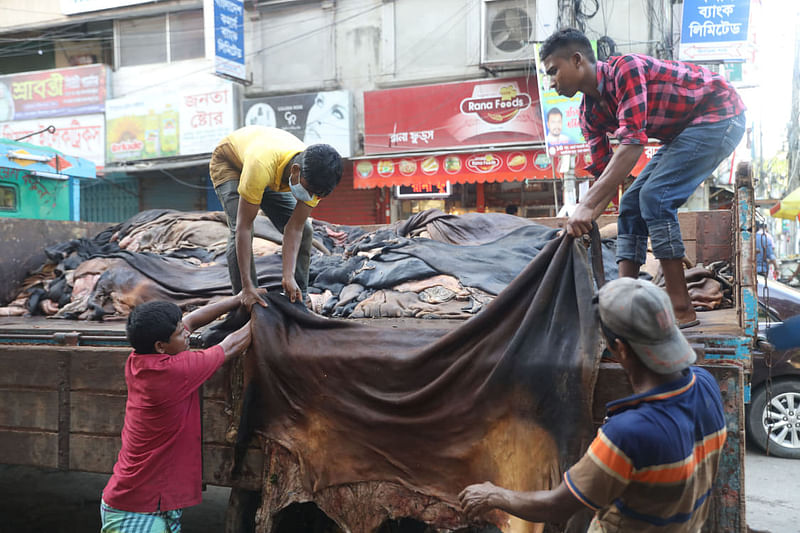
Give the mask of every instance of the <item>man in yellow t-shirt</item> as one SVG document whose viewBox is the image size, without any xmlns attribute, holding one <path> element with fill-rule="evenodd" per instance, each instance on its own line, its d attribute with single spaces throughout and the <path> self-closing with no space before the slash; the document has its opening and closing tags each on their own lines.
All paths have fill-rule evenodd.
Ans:
<svg viewBox="0 0 800 533">
<path fill-rule="evenodd" d="M 230 232 L 226 255 L 234 294 L 240 291 L 242 303 L 249 311 L 254 303 L 267 305 L 257 292 L 258 282 L 252 252 L 253 224 L 260 207 L 283 235 L 282 258 L 282 287 L 291 301 L 301 300 L 307 288 L 312 237 L 312 228 L 308 217 L 321 198 L 330 194 L 342 177 L 342 159 L 333 147 L 326 144 L 305 145 L 292 134 L 279 129 L 260 126 L 246 126 L 235 131 L 223 139 L 214 150 L 209 166 L 210 178 L 227 217 Z"/>
</svg>

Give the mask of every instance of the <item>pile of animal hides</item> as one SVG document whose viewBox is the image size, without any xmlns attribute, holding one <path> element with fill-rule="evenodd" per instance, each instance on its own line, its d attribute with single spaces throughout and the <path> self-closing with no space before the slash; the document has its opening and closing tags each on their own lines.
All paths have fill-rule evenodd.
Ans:
<svg viewBox="0 0 800 533">
<path fill-rule="evenodd" d="M 371 231 L 314 220 L 314 248 L 311 261 L 308 306 L 322 316 L 359 318 L 370 317 L 464 318 L 474 315 L 498 295 L 560 230 L 512 215 L 489 213 L 449 215 L 437 210 L 426 210 L 406 220 Z M 182 212 L 171 210 L 148 210 L 89 239 L 74 239 L 46 248 L 47 262 L 25 280 L 16 298 L 5 307 L 0 307 L 0 316 L 42 315 L 60 318 L 97 320 L 124 318 L 136 304 L 155 299 L 171 300 L 186 310 L 231 293 L 225 254 L 228 230 L 223 212 Z M 254 229 L 254 249 L 259 285 L 270 290 L 281 290 L 281 235 L 266 217 L 258 215 Z M 687 271 L 695 305 L 709 310 L 730 303 L 731 280 L 724 265 L 716 265 L 716 271 L 699 266 Z M 615 239 L 603 239 L 603 262 L 608 280 L 618 275 L 614 259 Z"/>
</svg>

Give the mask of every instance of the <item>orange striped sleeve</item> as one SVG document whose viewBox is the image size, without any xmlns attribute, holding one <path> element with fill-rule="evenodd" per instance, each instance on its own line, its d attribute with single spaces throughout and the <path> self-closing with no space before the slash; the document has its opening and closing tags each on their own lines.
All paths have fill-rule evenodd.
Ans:
<svg viewBox="0 0 800 533">
<path fill-rule="evenodd" d="M 632 479 L 633 469 L 632 462 L 623 451 L 618 448 L 603 432 L 601 428 L 589 448 L 588 453 L 593 459 L 605 472 L 623 482 L 627 482 Z"/>
</svg>

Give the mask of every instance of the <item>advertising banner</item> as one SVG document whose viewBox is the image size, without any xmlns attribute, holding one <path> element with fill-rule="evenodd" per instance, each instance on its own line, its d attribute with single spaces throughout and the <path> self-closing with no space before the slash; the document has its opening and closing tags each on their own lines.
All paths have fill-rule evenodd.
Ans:
<svg viewBox="0 0 800 533">
<path fill-rule="evenodd" d="M 220 75 L 227 76 L 240 80 L 246 80 L 246 74 L 244 48 L 244 9 L 243 0 L 214 0 L 214 28 L 215 72 Z"/>
<path fill-rule="evenodd" d="M 589 152 L 589 147 L 584 138 L 580 126 L 580 106 L 583 94 L 579 92 L 571 97 L 561 96 L 554 90 L 549 88 L 550 82 L 544 66 L 539 57 L 540 44 L 536 44 L 534 48 L 534 55 L 536 60 L 537 76 L 541 104 L 540 104 L 547 148 L 547 152 L 551 157 L 585 152 Z"/>
<path fill-rule="evenodd" d="M 209 153 L 223 137 L 234 130 L 234 101 L 232 83 L 217 79 L 204 83 L 172 88 L 158 93 L 143 93 L 106 101 L 106 163 Z"/>
<path fill-rule="evenodd" d="M 365 159 L 354 162 L 354 188 L 360 189 L 406 185 L 443 185 L 447 183 L 469 183 L 515 181 L 529 179 L 552 179 L 561 177 L 554 169 L 549 158 L 543 150 L 510 150 L 500 151 L 393 157 L 389 156 L 371 159 Z"/>
<path fill-rule="evenodd" d="M 107 67 L 103 65 L 89 65 L 76 67 L 22 73 L 4 76 L 0 76 L 0 122 L 15 120 L 24 120 L 42 117 L 67 116 L 94 113 L 102 113 L 107 95 Z"/>
<path fill-rule="evenodd" d="M 103 114 L 92 114 L 73 117 L 61 117 L 24 121 L 20 121 L 0 123 L 0 137 L 7 139 L 14 140 L 46 128 L 51 125 L 55 127 L 55 133 L 44 132 L 24 139 L 26 143 L 53 148 L 63 153 L 87 159 L 100 169 L 104 166 L 105 120 Z"/>
<path fill-rule="evenodd" d="M 372 91 L 364 93 L 365 135 L 364 149 L 366 154 L 390 153 L 473 146 L 529 143 L 542 142 L 544 137 L 539 109 L 539 94 L 535 79 L 520 77 Z"/>
<path fill-rule="evenodd" d="M 353 121 L 351 92 L 347 91 L 331 91 L 329 92 L 308 93 L 273 97 L 245 99 L 243 105 L 244 125 L 259 125 L 278 128 L 290 132 L 307 144 L 326 143 L 334 147 L 343 158 L 352 156 Z"/>
<path fill-rule="evenodd" d="M 750 15 L 750 0 L 684 0 L 680 38 L 679 59 L 687 61 L 744 61 L 749 54 L 748 37 L 748 26 Z"/>
</svg>

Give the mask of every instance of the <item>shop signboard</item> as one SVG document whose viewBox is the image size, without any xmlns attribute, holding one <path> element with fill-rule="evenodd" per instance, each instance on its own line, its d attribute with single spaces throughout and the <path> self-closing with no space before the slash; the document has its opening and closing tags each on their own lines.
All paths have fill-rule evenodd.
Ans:
<svg viewBox="0 0 800 533">
<path fill-rule="evenodd" d="M 354 188 L 361 189 L 401 185 L 442 185 L 448 182 L 461 183 L 515 181 L 529 179 L 554 179 L 562 177 L 553 167 L 550 159 L 543 150 L 503 150 L 492 151 L 395 156 L 390 155 L 367 159 L 362 159 L 354 162 Z"/>
<path fill-rule="evenodd" d="M 679 60 L 702 62 L 717 61 L 743 61 L 749 56 L 748 33 L 751 0 L 684 0 L 683 5 L 679 52 Z"/>
<path fill-rule="evenodd" d="M 104 114 L 90 114 L 71 117 L 57 117 L 41 119 L 0 123 L 0 137 L 12 140 L 19 139 L 36 132 L 41 132 L 24 139 L 24 142 L 40 146 L 49 147 L 64 153 L 79 156 L 92 162 L 97 167 L 101 169 L 104 165 L 105 124 Z M 54 134 L 44 130 L 52 125 L 55 129 Z"/>
<path fill-rule="evenodd" d="M 106 116 L 106 163 L 210 153 L 219 141 L 234 129 L 234 99 L 232 83 L 206 75 L 210 78 L 202 83 L 170 87 L 157 93 L 145 92 L 107 101 Z"/>
<path fill-rule="evenodd" d="M 440 198 L 449 197 L 451 193 L 450 181 L 447 181 L 443 184 L 423 184 L 401 185 L 396 187 L 395 196 L 400 199 L 427 198 Z"/>
<path fill-rule="evenodd" d="M 279 128 L 292 133 L 308 145 L 319 143 L 331 144 L 344 158 L 352 155 L 353 124 L 352 111 L 352 99 L 350 91 L 329 91 L 260 98 L 252 98 L 243 100 L 243 113 L 245 125 L 260 125 Z"/>
<path fill-rule="evenodd" d="M 589 151 L 589 147 L 584 138 L 580 125 L 580 107 L 583 95 L 579 91 L 571 97 L 559 95 L 555 90 L 550 88 L 550 81 L 539 55 L 540 44 L 536 44 L 534 50 L 541 105 L 540 105 L 544 127 L 547 152 L 551 157 L 581 153 Z"/>
<path fill-rule="evenodd" d="M 219 75 L 233 78 L 237 80 L 246 80 L 246 74 L 244 48 L 244 5 L 243 0 L 213 0 L 215 67 L 215 72 Z"/>
<path fill-rule="evenodd" d="M 95 113 L 102 113 L 107 95 L 107 67 L 103 65 L 88 65 L 85 66 L 29 72 L 0 76 L 0 122 L 46 117 L 67 116 Z"/>
<path fill-rule="evenodd" d="M 539 94 L 535 78 L 518 77 L 371 91 L 364 93 L 365 154 L 372 154 L 501 145 L 542 142 L 544 137 L 539 109 Z"/>
</svg>

